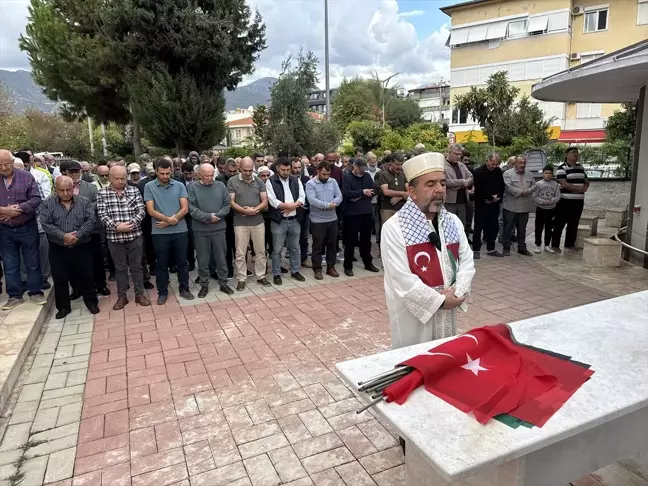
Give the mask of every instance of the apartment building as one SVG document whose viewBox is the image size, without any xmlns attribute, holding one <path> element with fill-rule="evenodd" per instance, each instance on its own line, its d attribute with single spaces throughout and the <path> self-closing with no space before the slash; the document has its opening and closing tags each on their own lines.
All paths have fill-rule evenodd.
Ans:
<svg viewBox="0 0 648 486">
<path fill-rule="evenodd" d="M 450 101 L 450 84 L 442 80 L 441 82 L 423 85 L 408 91 L 407 97 L 417 102 L 421 111 L 421 118 L 427 122 L 450 123 L 450 116 L 451 112 Z"/>
<path fill-rule="evenodd" d="M 451 19 L 451 33 L 448 43 L 451 53 L 451 78 L 450 83 L 451 105 L 455 95 L 466 93 L 473 86 L 483 85 L 491 74 L 498 71 L 507 71 L 510 82 L 520 89 L 520 94 L 530 95 L 532 86 L 546 77 L 575 66 L 589 62 L 603 55 L 648 38 L 648 0 L 589 0 L 472 0 L 441 8 Z M 620 106 L 613 104 L 538 102 L 548 119 L 552 119 L 552 139 L 567 143 L 601 143 L 604 139 L 605 120 Z M 485 136 L 469 115 L 453 108 L 449 128 L 459 143 L 469 140 L 486 142 Z"/>
</svg>

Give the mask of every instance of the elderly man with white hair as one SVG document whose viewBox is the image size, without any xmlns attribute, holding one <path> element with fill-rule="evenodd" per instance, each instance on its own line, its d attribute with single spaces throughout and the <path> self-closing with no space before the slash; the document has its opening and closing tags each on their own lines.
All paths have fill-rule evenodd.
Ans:
<svg viewBox="0 0 648 486">
<path fill-rule="evenodd" d="M 475 272 L 472 252 L 462 224 L 458 217 L 445 209 L 444 202 L 446 193 L 445 156 L 439 153 L 425 153 L 404 162 L 402 169 L 409 182 L 408 190 L 409 198 L 403 207 L 383 225 L 381 244 L 385 275 L 385 291 L 392 332 L 392 347 L 397 348 L 451 336 L 456 333 L 456 309 L 462 307 L 471 287 L 471 283 Z"/>
<path fill-rule="evenodd" d="M 221 292 L 231 295 L 235 292 L 228 285 L 228 270 L 226 258 L 226 217 L 229 213 L 231 208 L 228 191 L 223 183 L 214 179 L 215 168 L 210 163 L 204 163 L 199 167 L 199 182 L 188 185 L 189 212 L 193 220 L 192 228 L 198 266 L 198 283 L 202 286 L 197 297 L 202 298 L 207 296 L 209 289 L 210 261 L 214 260 L 216 264 L 216 271 Z"/>
</svg>

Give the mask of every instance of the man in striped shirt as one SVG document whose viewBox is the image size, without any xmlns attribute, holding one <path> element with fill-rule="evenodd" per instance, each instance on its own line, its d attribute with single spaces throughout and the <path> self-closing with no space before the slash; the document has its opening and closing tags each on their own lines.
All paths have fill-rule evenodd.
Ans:
<svg viewBox="0 0 648 486">
<path fill-rule="evenodd" d="M 560 184 L 561 198 L 557 205 L 555 224 L 552 236 L 552 247 L 555 251 L 559 251 L 560 242 L 563 229 L 566 227 L 564 249 L 574 249 L 576 240 L 579 221 L 583 211 L 585 194 L 589 186 L 589 181 L 583 167 L 579 162 L 579 153 L 577 147 L 569 147 L 566 151 L 565 163 L 561 164 L 556 171 L 556 180 Z"/>
<path fill-rule="evenodd" d="M 97 206 L 98 216 L 105 227 L 108 246 L 115 265 L 118 294 L 118 299 L 112 310 L 121 310 L 128 304 L 127 293 L 129 279 L 128 275 L 129 269 L 133 281 L 136 303 L 142 306 L 150 306 L 150 302 L 144 291 L 144 275 L 142 262 L 143 242 L 141 225 L 145 215 L 145 207 L 138 188 L 127 184 L 127 172 L 123 166 L 115 165 L 110 169 L 109 174 L 110 185 L 100 190 L 98 195 Z"/>
<path fill-rule="evenodd" d="M 43 203 L 40 213 L 41 224 L 50 242 L 49 255 L 55 295 L 55 301 L 58 311 L 55 318 L 62 319 L 71 312 L 69 285 L 71 283 L 82 292 L 84 303 L 92 314 L 99 313 L 97 294 L 93 283 L 91 233 L 95 223 L 95 211 L 91 201 L 82 196 L 74 195 L 74 187 L 72 179 L 67 176 L 59 176 L 55 182 L 56 194 L 51 196 Z"/>
</svg>

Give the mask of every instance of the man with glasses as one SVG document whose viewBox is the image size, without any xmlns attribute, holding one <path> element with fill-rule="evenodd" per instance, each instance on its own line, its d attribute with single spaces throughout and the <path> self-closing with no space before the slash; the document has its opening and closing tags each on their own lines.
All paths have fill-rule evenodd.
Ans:
<svg viewBox="0 0 648 486">
<path fill-rule="evenodd" d="M 378 268 L 373 265 L 371 251 L 371 236 L 373 224 L 373 209 L 371 203 L 372 199 L 375 194 L 375 184 L 370 174 L 366 172 L 367 164 L 364 158 L 355 158 L 352 170 L 345 173 L 342 188 L 343 199 L 345 204 L 344 209 L 343 235 L 344 251 L 344 271 L 346 276 L 353 276 L 353 258 L 356 244 L 359 246 L 360 254 L 365 269 L 371 272 L 379 272 Z"/>
<path fill-rule="evenodd" d="M 473 176 L 462 161 L 463 154 L 464 150 L 462 145 L 458 144 L 452 144 L 449 149 L 445 167 L 446 189 L 446 194 L 445 207 L 449 212 L 458 216 L 463 226 L 466 227 L 467 207 L 469 200 L 469 189 L 473 184 Z"/>
</svg>

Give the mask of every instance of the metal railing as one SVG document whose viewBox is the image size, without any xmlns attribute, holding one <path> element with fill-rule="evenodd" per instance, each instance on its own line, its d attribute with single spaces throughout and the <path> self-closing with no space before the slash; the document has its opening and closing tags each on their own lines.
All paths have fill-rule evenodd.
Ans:
<svg viewBox="0 0 648 486">
<path fill-rule="evenodd" d="M 648 256 L 648 252 L 637 248 L 630 245 L 620 239 L 619 235 L 627 230 L 627 226 L 625 226 L 616 231 L 613 237 L 615 241 L 619 242 L 624 247 L 641 254 Z"/>
</svg>

